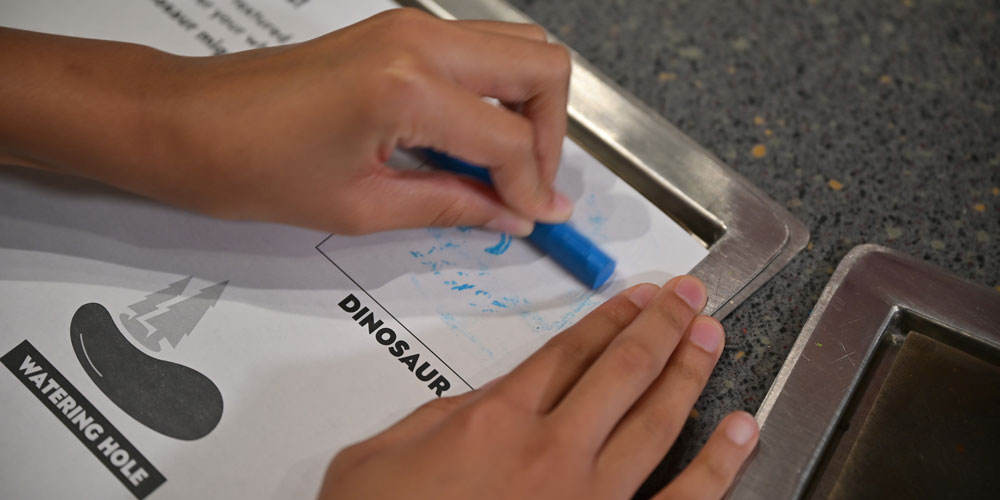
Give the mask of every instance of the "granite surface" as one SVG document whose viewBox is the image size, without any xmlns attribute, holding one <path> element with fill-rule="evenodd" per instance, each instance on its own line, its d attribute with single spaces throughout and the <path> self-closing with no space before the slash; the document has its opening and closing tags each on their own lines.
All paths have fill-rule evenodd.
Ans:
<svg viewBox="0 0 1000 500">
<path fill-rule="evenodd" d="M 991 0 L 607 0 L 509 0 L 600 69 L 807 223 L 812 237 L 810 247 L 724 321 L 730 345 L 676 445 L 639 496 L 644 496 L 676 474 L 706 439 L 714 425 L 728 412 L 739 409 L 755 412 L 838 262 L 855 244 L 876 243 L 916 256 L 972 281 L 1000 288 L 1000 2 Z"/>
</svg>

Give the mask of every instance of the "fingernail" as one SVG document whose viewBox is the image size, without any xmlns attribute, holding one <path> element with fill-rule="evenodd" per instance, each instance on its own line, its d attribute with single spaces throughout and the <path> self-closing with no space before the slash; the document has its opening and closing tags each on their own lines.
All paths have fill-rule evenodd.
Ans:
<svg viewBox="0 0 1000 500">
<path fill-rule="evenodd" d="M 746 414 L 741 414 L 730 419 L 725 430 L 725 434 L 730 441 L 737 445 L 743 446 L 750 441 L 757 431 L 757 425 L 753 418 Z"/>
<path fill-rule="evenodd" d="M 574 207 L 572 200 L 562 193 L 556 192 L 553 197 L 550 216 L 553 221 L 564 221 L 569 219 L 573 212 Z"/>
<path fill-rule="evenodd" d="M 697 346 L 707 352 L 712 353 L 716 352 L 719 348 L 723 338 L 723 331 L 721 325 L 713 320 L 709 319 L 698 319 L 692 324 L 689 336 L 690 341 Z"/>
<path fill-rule="evenodd" d="M 530 234 L 534 227 L 534 223 L 529 220 L 509 214 L 502 214 L 483 225 L 483 228 L 499 232 L 508 233 L 517 236 L 526 236 Z"/>
<path fill-rule="evenodd" d="M 644 308 L 658 291 L 659 287 L 652 284 L 646 283 L 638 286 L 630 292 L 627 298 L 640 309 Z"/>
<path fill-rule="evenodd" d="M 701 311 L 705 304 L 706 300 L 706 291 L 704 285 L 696 278 L 685 276 L 679 280 L 674 289 L 674 293 L 690 306 L 695 311 Z"/>
</svg>

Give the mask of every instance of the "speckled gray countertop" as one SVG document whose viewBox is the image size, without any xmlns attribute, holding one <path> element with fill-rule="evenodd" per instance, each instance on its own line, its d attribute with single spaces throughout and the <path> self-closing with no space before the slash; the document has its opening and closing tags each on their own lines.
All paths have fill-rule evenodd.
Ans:
<svg viewBox="0 0 1000 500">
<path fill-rule="evenodd" d="M 645 494 L 674 475 L 692 457 L 721 417 L 736 408 L 755 412 L 839 260 L 856 244 L 877 243 L 929 261 L 960 276 L 1000 290 L 1000 2 L 994 0 L 640 0 L 509 0 L 620 84 L 755 184 L 808 225 L 812 242 L 794 261 L 724 321 L 731 350 L 726 352 L 674 450 L 644 490 Z"/>
</svg>

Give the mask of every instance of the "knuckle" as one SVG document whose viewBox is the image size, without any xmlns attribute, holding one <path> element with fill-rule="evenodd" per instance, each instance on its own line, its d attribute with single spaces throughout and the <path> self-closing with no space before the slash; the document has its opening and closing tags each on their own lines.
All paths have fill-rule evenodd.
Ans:
<svg viewBox="0 0 1000 500">
<path fill-rule="evenodd" d="M 567 361 L 573 364 L 578 364 L 587 361 L 591 356 L 589 351 L 584 343 L 579 340 L 558 336 L 548 342 L 544 347 L 554 353 L 559 359 Z"/>
<path fill-rule="evenodd" d="M 640 427 L 642 431 L 655 440 L 659 440 L 666 436 L 671 435 L 675 432 L 675 423 L 677 420 L 676 411 L 676 407 L 669 408 L 652 404 L 651 407 L 645 409 L 638 417 Z"/>
<path fill-rule="evenodd" d="M 615 301 L 609 302 L 604 306 L 595 311 L 595 319 L 603 322 L 610 328 L 616 330 L 621 330 L 628 326 L 633 320 L 638 312 L 636 307 L 627 300 L 622 301 Z"/>
<path fill-rule="evenodd" d="M 566 46 L 559 44 L 549 44 L 550 59 L 549 63 L 549 67 L 555 77 L 561 80 L 568 80 L 572 71 L 572 59 L 570 51 Z"/>
<path fill-rule="evenodd" d="M 475 435 L 492 432 L 502 426 L 510 420 L 511 410 L 504 400 L 496 397 L 480 399 L 476 404 L 469 407 L 458 416 L 458 426 L 467 433 Z"/>
<path fill-rule="evenodd" d="M 679 358 L 671 362 L 675 364 L 671 368 L 671 376 L 675 378 L 682 384 L 686 386 L 702 387 L 706 382 L 709 374 L 699 364 L 683 358 Z"/>
<path fill-rule="evenodd" d="M 636 340 L 629 340 L 621 342 L 615 351 L 615 358 L 621 372 L 636 375 L 646 375 L 660 370 L 657 358 L 652 350 L 648 346 L 641 342 Z"/>
<path fill-rule="evenodd" d="M 535 154 L 534 127 L 527 118 L 518 116 L 504 123 L 496 136 L 498 154 L 502 155 L 502 161 L 495 166 L 495 180 L 501 187 L 512 202 L 531 213 L 544 209 L 547 200 L 542 197 L 538 187 L 540 175 Z"/>
<path fill-rule="evenodd" d="M 424 23 L 434 18 L 430 15 L 416 8 L 400 8 L 390 10 L 377 15 L 376 19 L 385 24 L 390 28 L 407 28 Z"/>
<path fill-rule="evenodd" d="M 674 294 L 668 294 L 666 299 L 660 304 L 655 309 L 661 321 L 668 327 L 668 331 L 675 335 L 679 335 L 686 331 L 694 316 L 694 314 L 690 307 Z"/>
<path fill-rule="evenodd" d="M 512 161 L 520 163 L 524 165 L 531 165 L 534 157 L 534 125 L 530 120 L 522 116 L 514 116 L 514 119 L 507 121 L 505 129 L 506 134 L 502 137 L 497 138 L 504 141 L 503 148 Z"/>
<path fill-rule="evenodd" d="M 395 101 L 406 102 L 419 97 L 427 88 L 428 82 L 421 69 L 421 65 L 416 55 L 404 50 L 394 50 L 385 54 L 380 77 L 377 81 L 379 98 L 384 99 L 388 98 Z"/>
<path fill-rule="evenodd" d="M 730 474 L 725 465 L 717 457 L 709 455 L 711 456 L 706 456 L 704 462 L 702 462 L 702 469 L 707 477 L 711 478 L 711 482 L 718 484 L 719 483 L 728 483 L 730 480 Z"/>
<path fill-rule="evenodd" d="M 453 227 L 462 223 L 468 210 L 468 204 L 459 199 L 453 199 L 435 212 L 429 225 L 433 227 Z"/>
<path fill-rule="evenodd" d="M 429 401 L 420 407 L 420 411 L 425 413 L 444 414 L 450 413 L 460 405 L 461 400 L 456 397 L 442 397 L 440 398 L 436 398 Z"/>
<path fill-rule="evenodd" d="M 418 55 L 405 49 L 387 51 L 381 55 L 382 59 L 371 78 L 366 82 L 367 90 L 361 94 L 359 106 L 368 111 L 369 115 L 366 120 L 383 124 L 390 123 L 404 129 L 414 129 L 419 120 L 416 113 L 419 108 L 415 104 L 426 100 L 430 94 L 432 85 L 431 77 L 425 71 Z"/>
</svg>

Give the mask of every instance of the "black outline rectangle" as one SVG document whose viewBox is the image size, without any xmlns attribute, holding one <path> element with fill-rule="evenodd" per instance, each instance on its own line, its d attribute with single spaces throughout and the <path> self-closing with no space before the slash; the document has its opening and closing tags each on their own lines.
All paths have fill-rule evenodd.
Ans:
<svg viewBox="0 0 1000 500">
<path fill-rule="evenodd" d="M 417 336 L 404 324 L 397 318 L 352 277 L 338 265 L 337 265 L 329 255 L 321 249 L 321 246 L 335 235 L 331 234 L 318 243 L 315 248 L 319 253 L 347 278 L 360 290 L 373 301 L 398 324 L 443 364 L 471 390 L 476 390 L 462 376 L 445 361 L 432 349 Z"/>
</svg>

